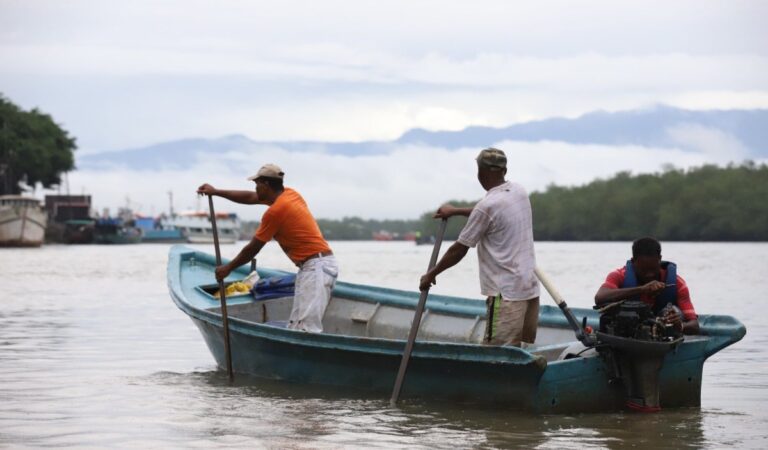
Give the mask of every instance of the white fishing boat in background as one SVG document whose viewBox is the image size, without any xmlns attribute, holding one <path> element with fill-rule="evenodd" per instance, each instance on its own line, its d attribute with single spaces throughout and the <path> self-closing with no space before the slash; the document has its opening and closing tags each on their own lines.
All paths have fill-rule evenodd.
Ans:
<svg viewBox="0 0 768 450">
<path fill-rule="evenodd" d="M 213 243 L 213 231 L 208 212 L 204 211 L 187 211 L 178 214 L 166 221 L 167 224 L 179 230 L 186 236 L 187 242 L 192 243 Z M 239 239 L 241 224 L 239 219 L 235 213 L 220 212 L 216 214 L 216 218 L 219 240 L 222 243 L 234 243 Z"/>
<path fill-rule="evenodd" d="M 38 199 L 17 195 L 5 195 L 0 197 L 0 246 L 29 247 L 37 247 L 43 244 L 47 220 L 47 215 Z"/>
</svg>

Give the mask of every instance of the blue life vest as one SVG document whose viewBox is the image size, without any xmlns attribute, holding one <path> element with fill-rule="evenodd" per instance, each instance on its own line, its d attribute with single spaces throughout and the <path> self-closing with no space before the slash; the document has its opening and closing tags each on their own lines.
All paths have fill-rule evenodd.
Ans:
<svg viewBox="0 0 768 450">
<path fill-rule="evenodd" d="M 261 279 L 252 287 L 251 292 L 253 293 L 255 300 L 266 300 L 274 298 L 293 296 L 296 276 L 295 274 L 288 274 L 290 275 L 276 276 Z"/>
<path fill-rule="evenodd" d="M 677 286 L 676 263 L 665 261 L 661 261 L 661 267 L 666 270 L 666 278 L 665 283 L 673 286 L 667 286 L 656 298 L 652 310 L 657 316 L 667 304 L 671 304 L 677 307 Z M 638 282 L 631 259 L 626 262 L 626 271 L 624 281 L 620 287 L 623 288 L 629 288 L 638 287 Z M 639 301 L 641 297 L 637 296 L 630 299 Z"/>
</svg>

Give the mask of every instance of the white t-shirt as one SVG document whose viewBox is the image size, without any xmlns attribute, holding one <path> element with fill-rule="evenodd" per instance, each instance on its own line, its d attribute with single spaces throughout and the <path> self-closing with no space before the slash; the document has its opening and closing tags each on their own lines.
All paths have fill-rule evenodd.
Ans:
<svg viewBox="0 0 768 450">
<path fill-rule="evenodd" d="M 477 247 L 480 277 L 481 293 L 485 296 L 494 296 L 500 294 L 504 300 L 526 300 L 539 296 L 538 282 L 534 272 L 535 260 L 532 225 L 532 212 L 529 198 L 523 187 L 508 181 L 486 192 L 486 196 L 475 205 L 466 225 L 458 238 L 458 242 L 469 247 Z"/>
</svg>

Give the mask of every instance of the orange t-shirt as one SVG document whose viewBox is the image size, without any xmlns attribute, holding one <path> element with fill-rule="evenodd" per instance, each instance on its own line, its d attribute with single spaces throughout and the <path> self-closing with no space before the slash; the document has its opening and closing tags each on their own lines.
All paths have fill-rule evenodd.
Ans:
<svg viewBox="0 0 768 450">
<path fill-rule="evenodd" d="M 331 251 L 305 201 L 297 191 L 286 187 L 282 193 L 263 215 L 261 223 L 254 236 L 257 239 L 265 243 L 274 238 L 279 244 L 283 250 L 294 263 L 300 263 L 313 254 Z"/>
</svg>

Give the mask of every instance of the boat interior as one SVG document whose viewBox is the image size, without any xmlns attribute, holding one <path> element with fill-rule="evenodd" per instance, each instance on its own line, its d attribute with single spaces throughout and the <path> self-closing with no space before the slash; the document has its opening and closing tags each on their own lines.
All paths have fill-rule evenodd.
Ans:
<svg viewBox="0 0 768 450">
<path fill-rule="evenodd" d="M 410 330 L 414 312 L 413 308 L 362 299 L 353 299 L 335 295 L 330 300 L 323 321 L 323 333 L 373 339 L 406 339 Z M 487 320 L 484 315 L 457 314 L 429 308 L 429 303 L 423 314 L 417 340 L 423 341 L 482 345 Z M 238 320 L 278 327 L 285 327 L 291 311 L 293 298 L 289 296 L 264 300 L 254 300 L 250 293 L 227 297 L 230 301 L 239 299 L 252 301 L 228 303 L 228 316 Z M 585 348 L 575 338 L 574 332 L 570 328 L 542 325 L 540 320 L 536 343 L 524 348 L 531 353 L 541 355 L 550 362 L 575 356 L 586 356 L 594 351 L 587 352 L 583 355 L 576 355 Z M 219 301 L 214 295 L 219 285 L 204 285 L 197 288 L 212 299 L 210 311 L 220 313 Z"/>
</svg>

